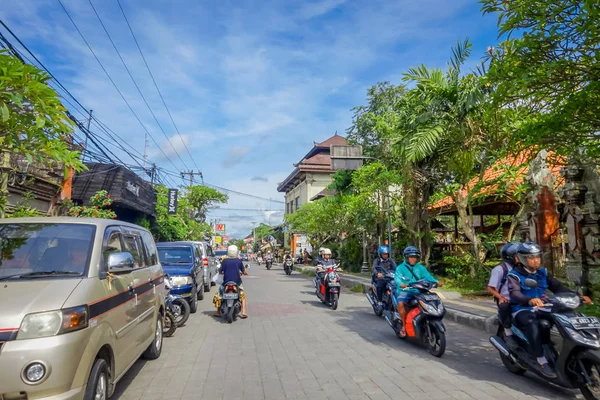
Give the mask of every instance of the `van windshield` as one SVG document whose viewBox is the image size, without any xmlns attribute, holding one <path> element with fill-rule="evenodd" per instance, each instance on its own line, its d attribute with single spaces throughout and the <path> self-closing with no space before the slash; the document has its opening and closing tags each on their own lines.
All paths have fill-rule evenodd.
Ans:
<svg viewBox="0 0 600 400">
<path fill-rule="evenodd" d="M 24 223 L 12 224 L 0 224 L 0 279 L 19 279 L 55 276 L 82 276 L 86 273 L 90 258 L 95 232 L 95 227 L 91 225 L 77 224 Z"/>
<path fill-rule="evenodd" d="M 174 264 L 188 264 L 193 262 L 191 247 L 159 247 L 158 249 L 159 259 L 161 263 L 165 265 Z"/>
</svg>

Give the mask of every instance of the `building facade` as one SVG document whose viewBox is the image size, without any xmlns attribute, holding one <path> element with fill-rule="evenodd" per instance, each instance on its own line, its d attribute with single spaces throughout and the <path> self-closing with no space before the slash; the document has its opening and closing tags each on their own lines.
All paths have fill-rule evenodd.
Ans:
<svg viewBox="0 0 600 400">
<path fill-rule="evenodd" d="M 293 213 L 303 205 L 320 196 L 332 182 L 331 176 L 334 172 L 331 165 L 330 148 L 333 145 L 347 145 L 347 139 L 337 134 L 320 143 L 315 142 L 313 147 L 303 158 L 300 162 L 294 165 L 294 169 L 286 179 L 278 185 L 278 191 L 285 194 L 285 201 L 286 205 L 285 210 L 286 214 Z"/>
</svg>

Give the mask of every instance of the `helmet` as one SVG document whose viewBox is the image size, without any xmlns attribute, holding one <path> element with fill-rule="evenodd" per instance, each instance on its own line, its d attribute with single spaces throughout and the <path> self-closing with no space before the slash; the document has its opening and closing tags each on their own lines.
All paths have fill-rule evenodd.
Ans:
<svg viewBox="0 0 600 400">
<path fill-rule="evenodd" d="M 501 257 L 502 261 L 508 264 L 512 265 L 516 264 L 515 255 L 519 246 L 519 243 L 513 242 L 509 242 L 504 245 L 501 250 Z"/>
<path fill-rule="evenodd" d="M 537 244 L 532 242 L 528 242 L 519 244 L 516 252 L 516 256 L 518 259 L 518 261 L 526 267 L 530 267 L 529 260 L 531 258 L 541 257 L 542 253 L 541 247 Z"/>
<path fill-rule="evenodd" d="M 291 252 L 289 250 L 285 250 L 285 254 L 289 254 Z"/>
<path fill-rule="evenodd" d="M 332 253 L 331 250 L 327 248 L 324 248 L 322 252 L 323 255 L 330 255 L 331 257 Z"/>
<path fill-rule="evenodd" d="M 237 258 L 239 253 L 238 247 L 235 245 L 229 245 L 227 251 L 227 257 L 232 258 Z"/>
<path fill-rule="evenodd" d="M 420 255 L 420 251 L 414 246 L 410 246 L 406 247 L 403 253 L 403 255 L 405 259 L 409 257 L 417 257 L 419 260 L 421 253 Z"/>
<path fill-rule="evenodd" d="M 319 247 L 319 254 L 321 254 L 322 255 L 325 249 L 326 248 L 321 247 L 320 249 Z"/>
<path fill-rule="evenodd" d="M 382 255 L 385 254 L 390 254 L 390 250 L 388 246 L 379 246 L 378 251 L 378 252 L 380 259 Z"/>
</svg>

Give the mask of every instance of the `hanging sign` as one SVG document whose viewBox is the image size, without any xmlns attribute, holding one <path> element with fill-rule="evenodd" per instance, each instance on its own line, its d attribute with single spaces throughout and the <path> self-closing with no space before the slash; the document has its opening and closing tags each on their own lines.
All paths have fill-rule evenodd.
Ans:
<svg viewBox="0 0 600 400">
<path fill-rule="evenodd" d="M 176 189 L 169 189 L 168 192 L 168 214 L 176 214 L 177 210 L 178 198 L 178 190 Z"/>
</svg>

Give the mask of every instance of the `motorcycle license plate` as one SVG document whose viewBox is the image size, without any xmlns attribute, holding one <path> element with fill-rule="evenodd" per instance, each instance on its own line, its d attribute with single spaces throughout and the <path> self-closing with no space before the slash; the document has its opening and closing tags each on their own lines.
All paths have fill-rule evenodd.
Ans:
<svg viewBox="0 0 600 400">
<path fill-rule="evenodd" d="M 236 299 L 238 298 L 238 294 L 236 293 L 224 293 L 223 295 L 223 299 Z"/>
<path fill-rule="evenodd" d="M 600 328 L 600 320 L 595 317 L 575 317 L 569 319 L 571 323 L 576 330 L 591 329 L 596 329 Z"/>
<path fill-rule="evenodd" d="M 439 296 L 438 296 L 434 294 L 428 294 L 423 296 L 424 300 L 429 301 L 439 300 Z"/>
</svg>

